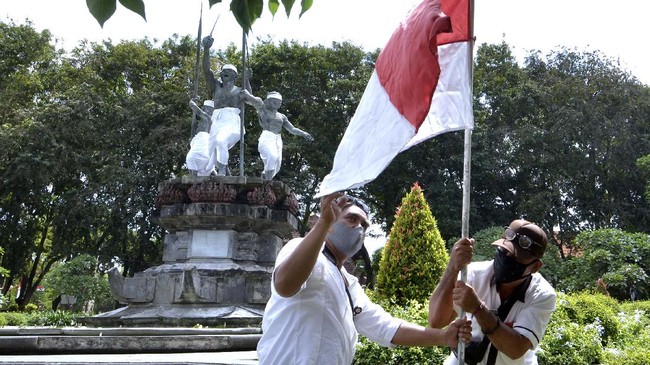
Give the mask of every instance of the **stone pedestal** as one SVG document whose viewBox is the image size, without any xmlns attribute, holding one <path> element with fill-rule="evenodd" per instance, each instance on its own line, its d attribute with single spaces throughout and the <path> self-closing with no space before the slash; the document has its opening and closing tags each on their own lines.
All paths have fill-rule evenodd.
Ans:
<svg viewBox="0 0 650 365">
<path fill-rule="evenodd" d="M 173 179 L 161 184 L 156 202 L 160 207 L 159 223 L 165 230 L 162 265 L 150 268 L 130 278 L 125 278 L 115 269 L 108 274 L 113 295 L 128 306 L 84 320 L 86 324 L 102 326 L 138 326 L 167 325 L 172 326 L 219 325 L 234 326 L 260 324 L 264 307 L 270 296 L 271 274 L 276 256 L 285 239 L 290 238 L 298 225 L 294 215 L 297 210 L 297 200 L 287 186 L 277 181 L 263 181 L 259 178 L 231 177 L 187 177 Z"/>
</svg>

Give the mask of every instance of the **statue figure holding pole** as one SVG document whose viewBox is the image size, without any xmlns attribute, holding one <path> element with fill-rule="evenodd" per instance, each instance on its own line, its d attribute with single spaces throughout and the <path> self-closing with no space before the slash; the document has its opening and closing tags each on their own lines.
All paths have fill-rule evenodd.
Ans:
<svg viewBox="0 0 650 365">
<path fill-rule="evenodd" d="M 207 84 L 212 94 L 214 109 L 211 119 L 209 152 L 210 158 L 205 170 L 213 170 L 216 175 L 222 176 L 230 174 L 228 168 L 229 150 L 243 137 L 240 110 L 243 100 L 240 94 L 243 89 L 234 84 L 239 73 L 234 65 L 228 64 L 222 65 L 218 79 L 211 70 L 210 53 L 210 48 L 215 40 L 210 35 L 202 39 L 204 51 L 202 66 Z M 246 80 L 246 89 L 250 90 L 250 83 Z"/>
</svg>

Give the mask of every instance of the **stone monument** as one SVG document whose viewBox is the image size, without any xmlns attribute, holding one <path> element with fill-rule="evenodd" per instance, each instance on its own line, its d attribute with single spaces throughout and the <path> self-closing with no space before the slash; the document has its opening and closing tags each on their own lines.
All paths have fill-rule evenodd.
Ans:
<svg viewBox="0 0 650 365">
<path fill-rule="evenodd" d="M 271 275 L 276 256 L 286 238 L 290 238 L 297 226 L 295 215 L 299 204 L 289 188 L 282 182 L 243 177 L 221 176 L 212 177 L 184 176 L 160 184 L 156 202 L 160 207 L 159 223 L 165 230 L 162 265 L 150 268 L 132 277 L 124 277 L 115 269 L 110 273 L 109 282 L 114 296 L 127 306 L 84 320 L 88 325 L 105 326 L 237 326 L 260 325 L 265 305 L 270 296 Z"/>
</svg>

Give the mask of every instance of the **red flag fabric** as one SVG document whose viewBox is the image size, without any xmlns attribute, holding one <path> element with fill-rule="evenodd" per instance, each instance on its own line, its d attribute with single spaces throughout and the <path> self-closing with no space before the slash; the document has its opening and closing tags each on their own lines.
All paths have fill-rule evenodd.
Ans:
<svg viewBox="0 0 650 365">
<path fill-rule="evenodd" d="M 447 6 L 452 13 L 450 29 L 449 18 L 441 12 L 441 0 L 424 0 L 402 22 L 380 54 L 376 66 L 352 119 L 337 149 L 332 170 L 321 183 L 317 197 L 335 192 L 358 187 L 376 178 L 399 152 L 435 135 L 454 130 L 473 128 L 470 75 L 467 42 L 453 43 L 438 47 L 438 42 L 446 33 L 440 33 L 455 28 L 453 15 L 460 16 L 463 9 L 468 10 L 466 24 L 459 27 L 460 31 L 469 32 L 469 0 L 442 0 L 442 10 Z M 468 33 L 457 37 L 462 40 L 470 38 Z"/>
</svg>

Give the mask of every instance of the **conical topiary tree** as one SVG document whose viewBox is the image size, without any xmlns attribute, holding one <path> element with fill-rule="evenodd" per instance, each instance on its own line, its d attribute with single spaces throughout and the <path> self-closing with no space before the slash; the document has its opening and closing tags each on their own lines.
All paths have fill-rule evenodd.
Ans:
<svg viewBox="0 0 650 365">
<path fill-rule="evenodd" d="M 379 296 L 389 299 L 393 298 L 397 304 L 403 305 L 413 299 L 421 302 L 429 298 L 441 276 L 449 259 L 444 242 L 437 227 L 437 223 L 431 212 L 420 187 L 416 182 L 410 192 L 403 199 L 395 217 L 396 219 L 391 230 L 380 262 L 377 280 L 376 291 Z"/>
</svg>

